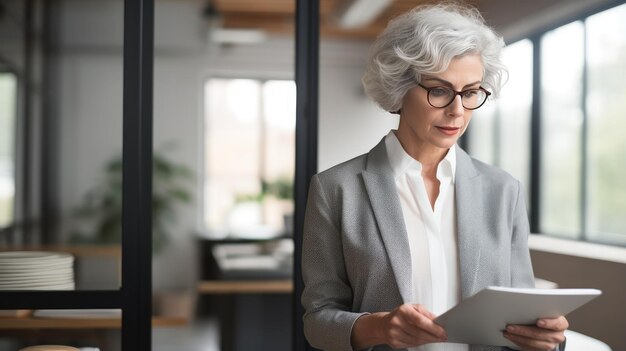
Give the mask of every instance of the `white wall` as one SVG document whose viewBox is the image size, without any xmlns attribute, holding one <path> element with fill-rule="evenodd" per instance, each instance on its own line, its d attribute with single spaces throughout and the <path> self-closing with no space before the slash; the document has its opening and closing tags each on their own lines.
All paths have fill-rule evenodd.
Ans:
<svg viewBox="0 0 626 351">
<path fill-rule="evenodd" d="M 397 127 L 398 120 L 397 116 L 384 111 L 366 97 L 361 84 L 361 78 L 365 65 L 369 43 L 359 42 L 349 43 L 335 41 L 323 43 L 320 50 L 320 85 L 319 108 L 320 122 L 319 126 L 318 165 L 320 171 L 359 155 L 367 152 L 380 141 L 383 136 L 391 129 Z"/>
</svg>

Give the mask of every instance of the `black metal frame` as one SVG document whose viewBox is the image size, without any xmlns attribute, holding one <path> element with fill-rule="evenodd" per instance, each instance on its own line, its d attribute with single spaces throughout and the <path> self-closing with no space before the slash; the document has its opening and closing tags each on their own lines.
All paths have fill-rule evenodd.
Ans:
<svg viewBox="0 0 626 351">
<path fill-rule="evenodd" d="M 124 113 L 123 134 L 123 174 L 122 261 L 122 350 L 151 350 L 151 338 L 152 270 L 151 266 L 152 254 L 151 202 L 152 194 L 152 134 L 154 35 L 154 0 L 125 0 L 124 17 L 124 92 L 123 109 Z"/>
<path fill-rule="evenodd" d="M 539 233 L 540 223 L 540 202 L 541 186 L 540 182 L 541 176 L 541 87 L 540 83 L 541 71 L 541 46 L 540 44 L 541 36 L 538 35 L 530 38 L 533 45 L 533 75 L 532 92 L 530 146 L 531 147 L 530 158 L 530 214 L 529 218 L 530 226 L 531 233 Z"/>
<path fill-rule="evenodd" d="M 304 336 L 302 318 L 304 310 L 299 300 L 304 286 L 301 274 L 302 240 L 302 234 L 304 223 L 304 216 L 310 179 L 317 171 L 318 112 L 319 44 L 319 0 L 296 0 L 296 61 L 295 74 L 297 90 L 296 139 L 296 168 L 294 189 L 295 193 L 294 236 L 294 278 L 293 312 L 294 316 L 293 351 L 314 350 L 308 344 Z"/>
<path fill-rule="evenodd" d="M 32 151 L 30 130 L 33 124 L 32 107 L 31 109 L 30 95 L 32 80 L 33 69 L 32 64 L 32 45 L 34 33 L 32 28 L 33 24 L 33 0 L 26 0 L 24 38 L 25 42 L 24 49 L 25 64 L 23 73 L 22 92 L 24 91 L 22 108 L 23 130 L 24 140 L 22 144 L 22 170 L 24 183 L 19 190 L 21 190 L 21 209 L 24 222 L 22 230 L 22 234 L 28 239 L 31 234 L 31 224 L 29 220 L 31 196 L 30 184 L 31 164 Z"/>
<path fill-rule="evenodd" d="M 54 309 L 117 308 L 122 309 L 122 349 L 129 351 L 148 351 L 151 347 L 151 241 L 152 149 L 153 39 L 154 29 L 154 0 L 124 0 L 124 56 L 123 151 L 122 286 L 120 290 L 98 291 L 0 291 L 0 309 L 32 309 L 43 308 Z"/>
</svg>

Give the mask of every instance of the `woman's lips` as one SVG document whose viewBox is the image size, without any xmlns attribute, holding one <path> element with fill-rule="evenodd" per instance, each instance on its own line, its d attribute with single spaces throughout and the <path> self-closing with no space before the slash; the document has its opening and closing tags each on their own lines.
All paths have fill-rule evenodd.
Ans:
<svg viewBox="0 0 626 351">
<path fill-rule="evenodd" d="M 460 130 L 460 128 L 456 127 L 445 127 L 437 126 L 436 128 L 442 133 L 446 135 L 451 136 L 456 135 Z"/>
</svg>

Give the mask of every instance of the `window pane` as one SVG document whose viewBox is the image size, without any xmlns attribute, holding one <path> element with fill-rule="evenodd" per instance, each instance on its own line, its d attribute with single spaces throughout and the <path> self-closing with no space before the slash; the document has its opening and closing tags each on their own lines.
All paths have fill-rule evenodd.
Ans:
<svg viewBox="0 0 626 351">
<path fill-rule="evenodd" d="M 540 231 L 547 233 L 576 238 L 580 236 L 581 182 L 581 144 L 582 112 L 581 107 L 582 89 L 583 43 L 584 35 L 582 22 L 574 22 L 547 33 L 542 39 L 541 76 L 542 85 L 541 90 L 542 98 L 541 121 L 541 170 Z"/>
<path fill-rule="evenodd" d="M 293 181 L 295 174 L 295 156 L 296 88 L 294 81 L 269 81 L 263 84 L 263 97 L 265 128 L 264 142 L 265 146 L 263 179 L 267 184 L 267 191 L 272 195 L 265 198 L 265 205 L 267 209 L 265 213 L 265 222 L 274 227 L 288 232 L 292 232 L 293 198 Z"/>
<path fill-rule="evenodd" d="M 245 237 L 274 236 L 291 230 L 291 218 L 293 211 L 293 197 L 292 193 L 295 159 L 295 85 L 293 81 L 261 81 L 245 79 L 210 79 L 206 86 L 205 165 L 205 224 L 211 235 L 218 237 L 227 235 Z"/>
<path fill-rule="evenodd" d="M 496 142 L 494 137 L 496 124 L 497 103 L 490 98 L 483 106 L 474 112 L 472 119 L 467 131 L 469 148 L 471 156 L 489 164 L 495 164 L 495 154 Z"/>
<path fill-rule="evenodd" d="M 502 59 L 509 71 L 509 79 L 502 89 L 500 97 L 496 100 L 490 100 L 482 107 L 475 111 L 470 127 L 469 146 L 472 156 L 486 162 L 502 168 L 521 181 L 526 189 L 529 190 L 530 136 L 530 123 L 532 96 L 532 44 L 530 40 L 523 40 L 507 46 L 504 50 Z"/>
<path fill-rule="evenodd" d="M 15 179 L 15 151 L 14 147 L 15 143 L 16 121 L 16 104 L 17 80 L 14 74 L 10 73 L 0 73 L 0 228 L 9 225 L 13 220 L 14 209 Z"/>
<path fill-rule="evenodd" d="M 532 87 L 533 67 L 532 62 L 533 48 L 530 40 L 523 40 L 506 47 L 503 53 L 503 60 L 509 71 L 509 79 L 502 91 L 498 104 L 499 130 L 498 165 L 521 181 L 527 191 L 529 189 L 530 139 L 530 127 L 532 96 Z"/>
<path fill-rule="evenodd" d="M 205 214 L 205 224 L 213 231 L 226 231 L 230 225 L 242 227 L 261 223 L 261 213 L 259 207 L 254 205 L 255 196 L 261 192 L 260 173 L 259 127 L 260 83 L 253 80 L 236 80 L 212 79 L 206 85 L 206 136 Z M 231 210 L 237 203 L 242 203 L 237 212 Z"/>
<path fill-rule="evenodd" d="M 626 38 L 624 34 L 626 30 L 626 4 L 590 17 L 587 22 L 588 92 L 587 102 L 588 114 L 588 193 L 587 214 L 589 238 L 597 240 L 626 243 L 626 148 L 626 139 L 623 134 L 626 129 L 626 119 L 624 115 L 626 108 L 626 84 Z"/>
</svg>

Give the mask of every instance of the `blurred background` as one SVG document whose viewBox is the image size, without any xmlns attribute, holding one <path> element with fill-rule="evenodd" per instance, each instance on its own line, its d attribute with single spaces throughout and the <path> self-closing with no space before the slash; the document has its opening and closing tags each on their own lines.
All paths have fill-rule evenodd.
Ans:
<svg viewBox="0 0 626 351">
<path fill-rule="evenodd" d="M 293 205 L 296 88 L 294 81 L 294 0 L 156 0 L 154 65 L 153 278 L 153 350 L 290 350 L 292 341 Z M 535 273 L 543 287 L 599 287 L 604 295 L 570 315 L 571 329 L 603 342 L 615 350 L 626 349 L 626 313 L 626 145 L 626 6 L 623 1 L 595 0 L 472 0 L 487 20 L 507 40 L 504 58 L 510 77 L 500 97 L 475 112 L 472 124 L 460 144 L 474 157 L 503 168 L 522 181 L 526 189 L 532 233 L 530 244 Z M 122 113 L 124 7 L 121 0 L 0 0 L 0 251 L 41 250 L 68 253 L 74 257 L 74 283 L 77 290 L 118 289 L 120 284 Z M 320 171 L 370 150 L 397 122 L 397 117 L 378 108 L 365 97 L 360 81 L 370 44 L 392 18 L 426 1 L 414 0 L 320 0 L 321 19 L 318 162 Z M 119 350 L 119 310 L 74 311 L 0 311 L 0 350 L 14 350 L 26 344 L 54 342 Z"/>
</svg>

